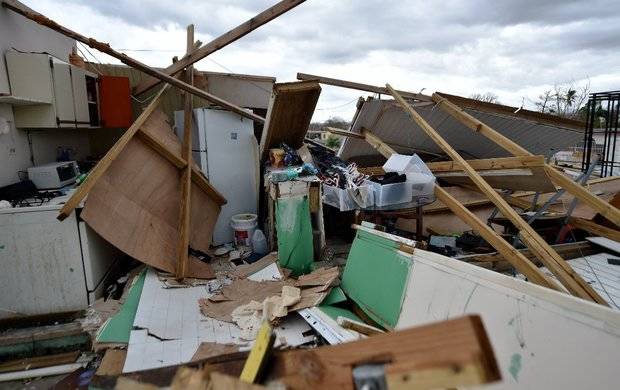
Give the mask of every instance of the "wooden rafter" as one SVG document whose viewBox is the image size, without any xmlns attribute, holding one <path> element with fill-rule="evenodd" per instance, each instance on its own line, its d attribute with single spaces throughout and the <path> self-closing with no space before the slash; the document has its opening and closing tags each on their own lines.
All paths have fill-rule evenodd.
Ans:
<svg viewBox="0 0 620 390">
<path fill-rule="evenodd" d="M 548 278 L 530 261 L 517 250 L 507 242 L 497 233 L 446 191 L 438 185 L 435 185 L 435 194 L 439 200 L 443 202 L 453 213 L 476 231 L 494 248 L 500 253 L 518 270 L 534 283 L 557 290 L 562 290 L 556 283 Z M 396 153 L 396 151 L 384 142 L 377 136 L 369 130 L 364 128 L 362 131 L 366 141 L 382 155 L 387 158 Z"/>
<path fill-rule="evenodd" d="M 184 99 L 184 128 L 181 152 L 181 157 L 186 161 L 186 165 L 182 170 L 180 183 L 181 197 L 179 215 L 179 239 L 177 245 L 176 277 L 181 280 L 185 277 L 188 266 L 189 258 L 188 250 L 190 239 L 191 188 L 191 167 L 193 166 L 192 155 L 193 107 L 192 101 L 194 97 L 186 92 Z M 186 56 L 191 56 L 194 46 L 194 24 L 187 26 Z M 189 65 L 185 71 L 185 78 L 187 83 L 193 85 L 193 66 Z"/>
<path fill-rule="evenodd" d="M 342 87 L 345 88 L 359 90 L 381 94 L 390 95 L 386 88 L 372 85 L 354 82 L 331 78 L 303 73 L 297 73 L 297 79 L 306 81 L 315 80 L 322 84 Z M 431 102 L 432 100 L 430 96 L 404 91 L 399 91 L 404 97 L 417 100 Z"/>
<path fill-rule="evenodd" d="M 444 97 L 435 93 L 432 97 L 435 102 L 444 110 L 467 127 L 488 138 L 515 156 L 533 156 L 530 152 L 513 141 L 504 136 L 492 128 L 467 113 L 462 109 Z M 561 187 L 581 201 L 585 203 L 618 226 L 620 226 L 620 210 L 593 194 L 582 186 L 576 183 L 548 164 L 546 164 L 545 169 L 548 175 L 555 184 Z"/>
<path fill-rule="evenodd" d="M 159 70 L 151 67 L 111 48 L 110 45 L 82 35 L 59 24 L 39 13 L 33 11 L 16 0 L 1 0 L 3 6 L 37 23 L 85 44 L 90 47 L 116 58 L 125 64 L 180 89 L 209 101 L 220 107 L 224 108 L 259 123 L 264 123 L 265 119 L 259 116 L 247 111 L 236 105 L 200 89 L 184 82 Z"/>
<path fill-rule="evenodd" d="M 218 37 L 189 54 L 186 55 L 170 66 L 163 70 L 164 74 L 173 75 L 179 72 L 189 65 L 191 65 L 241 38 L 251 32 L 274 19 L 303 3 L 306 0 L 283 0 L 248 20 Z M 139 94 L 144 92 L 158 84 L 160 80 L 153 78 L 148 78 L 137 85 L 134 89 L 134 94 Z"/>
<path fill-rule="evenodd" d="M 445 153 L 462 167 L 464 171 L 476 186 L 496 205 L 503 215 L 511 221 L 519 231 L 521 240 L 532 250 L 543 263 L 573 295 L 605 305 L 609 304 L 560 257 L 550 245 L 546 243 L 530 225 L 520 217 L 516 211 L 485 181 L 476 170 L 471 167 L 462 156 L 447 143 L 444 138 L 412 108 L 397 91 L 387 83 L 386 87 L 408 115 Z"/>
</svg>

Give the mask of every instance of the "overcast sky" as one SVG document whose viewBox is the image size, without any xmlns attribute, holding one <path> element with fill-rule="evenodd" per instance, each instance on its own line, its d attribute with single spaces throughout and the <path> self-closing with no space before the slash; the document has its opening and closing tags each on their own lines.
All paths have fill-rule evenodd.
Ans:
<svg viewBox="0 0 620 390">
<path fill-rule="evenodd" d="M 555 83 L 590 81 L 592 91 L 620 89 L 620 9 L 616 1 L 520 0 L 508 1 L 476 0 L 413 1 L 407 0 L 309 0 L 292 10 L 198 63 L 197 69 L 274 76 L 280 81 L 294 81 L 297 71 L 379 85 L 389 82 L 397 89 L 428 92 L 439 91 L 466 96 L 476 93 L 493 92 L 503 104 L 532 107 L 536 97 Z M 89 0 L 26 0 L 26 4 L 60 23 L 81 33 L 109 43 L 114 47 L 152 66 L 167 66 L 174 55 L 182 56 L 185 46 L 185 26 L 193 22 L 196 27 L 196 39 L 207 42 L 274 4 L 277 0 Z M 337 115 L 350 120 L 355 110 L 354 100 L 363 93 L 325 85 L 315 116 L 316 121 Z M 117 63 L 114 59 L 93 51 L 100 61 Z"/>
</svg>

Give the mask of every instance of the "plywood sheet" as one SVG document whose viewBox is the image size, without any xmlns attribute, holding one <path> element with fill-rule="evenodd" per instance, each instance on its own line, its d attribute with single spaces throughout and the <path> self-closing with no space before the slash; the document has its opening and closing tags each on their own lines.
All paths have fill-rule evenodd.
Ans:
<svg viewBox="0 0 620 390">
<path fill-rule="evenodd" d="M 101 236 L 127 254 L 149 265 L 168 272 L 175 272 L 176 248 L 179 235 L 178 224 L 180 197 L 180 173 L 177 168 L 138 138 L 134 137 L 89 193 L 82 215 L 83 219 Z M 214 226 L 221 207 L 196 184 L 192 182 L 191 197 L 191 228 L 190 247 L 207 252 L 211 241 Z M 173 133 L 164 114 L 160 111 L 155 111 L 147 120 L 142 128 L 168 146 L 171 151 L 180 156 L 181 145 Z M 209 266 L 191 258 L 187 276 L 206 278 L 215 277 Z"/>
<path fill-rule="evenodd" d="M 275 84 L 273 90 L 260 145 L 261 154 L 264 158 L 270 148 L 278 147 L 280 143 L 284 142 L 295 149 L 301 147 L 317 103 L 321 90 L 319 83 L 314 81 L 296 82 Z"/>
</svg>

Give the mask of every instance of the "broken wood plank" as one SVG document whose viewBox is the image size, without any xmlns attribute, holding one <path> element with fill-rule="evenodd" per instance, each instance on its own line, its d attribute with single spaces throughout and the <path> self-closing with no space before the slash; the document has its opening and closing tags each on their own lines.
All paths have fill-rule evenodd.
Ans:
<svg viewBox="0 0 620 390">
<path fill-rule="evenodd" d="M 302 73 L 297 73 L 297 80 L 313 80 L 323 84 L 364 91 L 389 95 L 390 93 L 386 88 L 372 85 L 348 81 Z M 404 91 L 397 91 L 403 96 L 410 99 L 431 102 L 432 100 L 430 96 Z"/>
<path fill-rule="evenodd" d="M 366 141 L 382 155 L 386 158 L 390 158 L 392 154 L 398 154 L 393 148 L 383 141 L 378 137 L 369 129 L 365 128 L 361 128 L 361 133 L 364 137 Z"/>
<path fill-rule="evenodd" d="M 151 101 L 147 107 L 120 138 L 90 172 L 84 181 L 82 182 L 60 210 L 58 218 L 61 221 L 67 218 L 70 214 L 80 203 L 113 162 L 120 154 L 156 108 L 162 95 L 168 87 L 167 83 Z"/>
<path fill-rule="evenodd" d="M 66 364 L 75 362 L 81 352 L 79 351 L 72 351 L 68 352 L 55 354 L 48 354 L 46 355 L 7 361 L 0 363 L 0 373 L 18 371 L 27 370 L 58 365 Z"/>
<path fill-rule="evenodd" d="M 456 319 L 373 336 L 363 340 L 306 350 L 287 351 L 277 355 L 274 359 L 271 377 L 281 382 L 289 389 L 329 388 L 354 389 L 352 369 L 359 365 L 372 363 L 385 364 L 387 383 L 414 382 L 419 375 L 428 378 L 427 388 L 443 388 L 451 386 L 466 386 L 494 382 L 501 378 L 492 349 L 482 322 L 478 316 L 469 316 Z"/>
<path fill-rule="evenodd" d="M 530 248 L 545 265 L 572 294 L 582 298 L 596 302 L 603 305 L 608 305 L 606 301 L 553 250 L 532 228 L 527 222 L 523 220 L 501 196 L 468 164 L 463 157 L 446 142 L 444 138 L 421 117 L 388 83 L 386 86 L 405 111 L 436 144 L 454 160 L 458 162 L 471 179 L 498 208 L 506 218 L 510 219 L 513 224 L 518 228 L 521 240 Z"/>
<path fill-rule="evenodd" d="M 180 187 L 179 224 L 178 222 L 179 237 L 177 245 L 177 256 L 175 276 L 182 280 L 185 276 L 187 271 L 189 260 L 189 247 L 191 208 L 191 185 L 192 181 L 191 172 L 191 168 L 193 164 L 192 157 L 193 110 L 193 98 L 190 94 L 186 93 L 184 99 L 184 131 L 181 152 L 181 157 L 186 161 L 186 166 L 182 169 L 180 181 Z M 191 55 L 194 45 L 194 25 L 192 24 L 187 27 L 186 55 Z M 193 68 L 190 64 L 185 71 L 185 79 L 188 84 L 193 85 L 193 81 L 194 75 Z"/>
<path fill-rule="evenodd" d="M 296 150 L 302 146 L 321 91 L 320 85 L 314 81 L 301 81 L 303 82 L 281 83 L 274 85 L 260 144 L 260 155 L 265 158 L 270 148 L 277 147 L 283 142 Z"/>
<path fill-rule="evenodd" d="M 432 97 L 435 102 L 444 110 L 449 114 L 471 129 L 490 139 L 503 148 L 516 156 L 531 156 L 532 154 L 524 148 L 495 130 L 467 113 L 462 109 L 439 94 L 435 93 Z M 549 165 L 544 165 L 548 175 L 555 184 L 563 188 L 572 195 L 588 205 L 615 224 L 620 226 L 620 210 L 619 210 L 595 195 L 560 172 Z"/>
<path fill-rule="evenodd" d="M 555 191 L 555 187 L 549 178 L 544 167 L 539 167 L 521 168 L 499 169 L 476 170 L 492 188 L 501 189 L 534 191 L 542 193 L 551 192 Z M 444 182 L 454 185 L 471 185 L 472 181 L 466 173 L 462 171 L 446 171 L 434 173 L 436 177 Z"/>
<path fill-rule="evenodd" d="M 7 8 L 35 22 L 70 38 L 85 44 L 92 48 L 109 55 L 119 60 L 123 63 L 129 66 L 196 96 L 200 97 L 220 107 L 236 113 L 241 116 L 252 120 L 259 123 L 264 123 L 264 118 L 254 114 L 238 106 L 218 97 L 184 82 L 159 70 L 151 67 L 111 48 L 109 44 L 97 41 L 93 38 L 89 38 L 69 29 L 64 27 L 39 13 L 35 12 L 24 6 L 18 1 L 14 0 L 2 0 L 2 5 Z"/>
<path fill-rule="evenodd" d="M 506 260 L 504 256 L 498 252 L 491 252 L 493 253 L 468 255 L 457 257 L 457 259 L 463 261 L 500 272 L 508 271 L 514 268 L 512 264 Z M 600 252 L 586 241 L 581 241 L 574 243 L 556 244 L 552 246 L 556 252 L 562 256 L 566 260 L 574 259 L 580 257 L 587 256 Z M 525 248 L 518 251 L 540 268 L 543 265 L 529 249 Z"/>
<path fill-rule="evenodd" d="M 549 278 L 520 252 L 506 241 L 496 232 L 490 227 L 478 218 L 441 187 L 436 185 L 435 190 L 436 197 L 443 203 L 458 217 L 470 226 L 479 234 L 511 264 L 532 282 L 556 290 L 560 290 L 556 283 Z"/>
<path fill-rule="evenodd" d="M 163 72 L 169 75 L 173 75 L 224 47 L 234 42 L 265 24 L 303 3 L 306 0 L 282 0 L 274 5 L 234 28 L 225 33 L 194 51 L 190 54 L 187 54 L 172 65 L 167 67 Z M 156 78 L 150 78 L 143 81 L 134 88 L 134 94 L 141 94 L 156 85 L 161 81 Z"/>
<path fill-rule="evenodd" d="M 574 227 L 578 229 L 584 230 L 592 234 L 610 239 L 616 241 L 620 242 L 620 231 L 603 226 L 598 224 L 594 222 L 583 218 L 575 217 L 569 217 L 569 224 Z"/>
<path fill-rule="evenodd" d="M 324 127 L 323 129 L 333 134 L 348 137 L 356 138 L 360 139 L 364 139 L 364 136 L 360 134 L 345 130 L 331 127 Z"/>
<path fill-rule="evenodd" d="M 440 201 L 444 203 L 448 208 L 466 223 L 475 230 L 497 250 L 505 256 L 516 268 L 533 282 L 553 289 L 559 289 L 555 282 L 548 278 L 535 266 L 524 257 L 511 245 L 507 242 L 496 232 L 479 219 L 446 191 L 438 185 L 435 185 L 435 194 Z M 387 158 L 396 152 L 369 130 L 362 127 L 362 133 L 368 142 Z"/>
<path fill-rule="evenodd" d="M 385 331 L 375 327 L 367 324 L 363 322 L 357 321 L 346 317 L 338 316 L 337 319 L 337 324 L 343 328 L 353 330 L 361 334 L 368 336 L 385 333 Z"/>
<path fill-rule="evenodd" d="M 127 350 L 115 349 L 107 349 L 105 354 L 96 372 L 96 375 L 103 376 L 116 376 L 121 375 L 127 354 Z"/>
<path fill-rule="evenodd" d="M 522 156 L 499 158 L 488 159 L 466 160 L 469 165 L 474 169 L 479 171 L 484 170 L 509 169 L 516 168 L 544 167 L 545 163 L 544 156 L 531 155 L 533 156 Z M 454 171 L 462 171 L 463 169 L 461 165 L 454 161 L 442 161 L 438 162 L 432 162 L 426 163 L 427 167 L 434 173 Z"/>
</svg>

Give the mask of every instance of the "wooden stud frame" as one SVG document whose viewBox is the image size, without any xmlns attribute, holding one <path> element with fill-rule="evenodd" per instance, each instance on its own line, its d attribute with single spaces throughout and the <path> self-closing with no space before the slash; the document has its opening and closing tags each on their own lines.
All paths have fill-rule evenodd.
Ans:
<svg viewBox="0 0 620 390">
<path fill-rule="evenodd" d="M 573 295 L 605 305 L 609 304 L 579 275 L 573 270 L 568 263 L 561 258 L 550 245 L 545 242 L 531 226 L 519 216 L 516 212 L 467 162 L 462 156 L 447 143 L 443 137 L 418 114 L 404 99 L 404 98 L 387 83 L 386 87 L 392 95 L 414 122 L 451 158 L 458 164 L 480 190 L 495 204 L 505 217 L 511 221 L 519 231 L 521 239 L 528 247 Z"/>
</svg>

